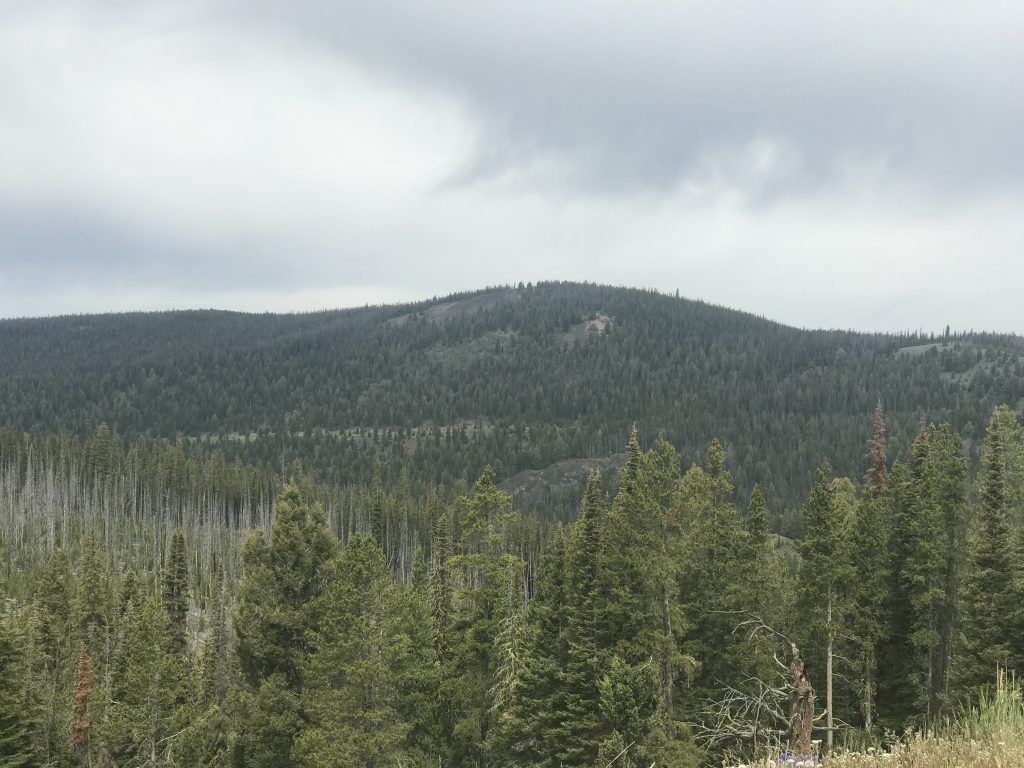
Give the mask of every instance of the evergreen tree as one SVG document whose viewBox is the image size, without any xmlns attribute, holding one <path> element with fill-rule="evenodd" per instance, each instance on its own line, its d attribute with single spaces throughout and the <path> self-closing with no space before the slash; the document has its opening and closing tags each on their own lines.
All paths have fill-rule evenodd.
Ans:
<svg viewBox="0 0 1024 768">
<path fill-rule="evenodd" d="M 596 759 L 602 721 L 598 683 L 603 665 L 598 645 L 598 616 L 597 593 L 606 502 L 597 472 L 589 476 L 579 517 L 573 529 L 566 560 L 566 630 L 567 657 L 561 682 L 564 713 L 560 731 L 552 734 L 560 745 L 558 760 L 562 766 L 591 766 Z"/>
<path fill-rule="evenodd" d="M 251 535 L 243 547 L 242 558 L 245 575 L 239 584 L 236 628 L 240 661 L 247 680 L 254 685 L 276 673 L 283 674 L 290 689 L 297 692 L 300 686 L 299 666 L 307 645 L 307 632 L 316 625 L 316 602 L 326 581 L 327 565 L 337 552 L 337 542 L 326 527 L 322 510 L 308 505 L 303 499 L 296 484 L 288 483 L 278 500 L 275 519 L 269 543 L 260 531 Z"/>
<path fill-rule="evenodd" d="M 831 749 L 834 736 L 834 668 L 840 631 L 850 612 L 846 591 L 852 577 L 844 519 L 836 500 L 836 489 L 833 483 L 831 467 L 825 462 L 818 470 L 817 480 L 804 507 L 807 530 L 805 537 L 798 544 L 801 559 L 798 578 L 801 612 L 799 619 L 803 624 L 806 640 L 802 646 L 810 651 L 805 656 L 824 659 L 826 695 L 826 742 Z"/>
<path fill-rule="evenodd" d="M 1008 506 L 1005 449 L 1003 432 L 999 427 L 997 414 L 993 414 L 987 430 L 982 458 L 983 470 L 978 508 L 971 538 L 961 605 L 960 641 L 956 650 L 954 675 L 959 691 L 972 692 L 994 682 L 995 668 L 1017 668 L 1024 660 L 1016 656 L 1022 595 L 1019 591 L 1019 562 L 1015 561 Z"/>
<path fill-rule="evenodd" d="M 743 533 L 739 556 L 743 566 L 743 572 L 740 582 L 740 589 L 745 598 L 744 609 L 753 615 L 762 616 L 768 621 L 765 611 L 770 607 L 770 592 L 773 580 L 773 555 L 769 549 L 768 511 L 766 502 L 759 485 L 755 484 L 749 501 L 747 514 L 742 523 Z"/>
<path fill-rule="evenodd" d="M 885 632 L 884 611 L 890 577 L 888 547 L 889 534 L 883 514 L 884 502 L 870 491 L 858 501 L 850 537 L 852 570 L 855 577 L 851 582 L 849 592 L 852 599 L 850 622 L 853 659 L 857 672 L 856 686 L 860 701 L 860 712 L 865 728 L 871 729 L 875 720 L 874 713 L 876 696 L 879 646 Z"/>
<path fill-rule="evenodd" d="M 488 734 L 487 748 L 491 761 L 495 762 L 514 751 L 514 742 L 519 736 L 519 726 L 517 718 L 523 686 L 524 667 L 526 662 L 526 647 L 522 582 L 514 574 L 510 574 L 499 630 L 494 642 L 494 669 L 490 691 L 490 711 L 493 723 Z"/>
<path fill-rule="evenodd" d="M 865 728 L 869 730 L 873 727 L 879 649 L 884 633 L 884 609 L 890 580 L 888 546 L 890 534 L 885 516 L 885 496 L 887 472 L 887 446 L 884 416 L 880 402 L 875 410 L 873 431 L 870 439 L 868 456 L 869 464 L 864 495 L 858 500 L 854 517 L 851 523 L 851 564 L 855 577 L 851 583 L 852 610 L 851 614 L 852 630 L 851 635 L 857 679 L 856 686 L 860 701 L 860 712 Z"/>
<path fill-rule="evenodd" d="M 560 765 L 557 756 L 563 747 L 567 709 L 563 673 L 568 661 L 566 615 L 568 611 L 566 576 L 567 545 L 565 536 L 559 529 L 548 543 L 541 561 L 535 595 L 529 603 L 525 657 L 521 677 L 520 696 L 512 702 L 511 715 L 513 721 L 506 729 L 512 733 L 508 740 L 508 754 L 502 756 L 509 765 L 527 765 L 551 768 Z"/>
<path fill-rule="evenodd" d="M 31 768 L 42 765 L 35 738 L 39 724 L 34 716 L 35 708 L 32 703 L 26 700 L 26 690 L 30 689 L 31 684 L 27 677 L 29 671 L 26 661 L 24 639 L 16 628 L 12 626 L 12 618 L 3 615 L 0 619 L 0 768 Z"/>
<path fill-rule="evenodd" d="M 496 720 L 490 706 L 490 692 L 495 671 L 494 642 L 501 629 L 509 579 L 522 579 L 525 562 L 518 556 L 503 552 L 502 542 L 510 526 L 514 524 L 516 516 L 510 509 L 511 498 L 495 486 L 493 469 L 487 466 L 474 485 L 472 495 L 457 499 L 461 532 L 460 553 L 449 560 L 451 566 L 458 571 L 461 584 L 451 631 L 457 638 L 452 650 L 455 667 L 460 678 L 458 685 L 451 688 L 452 702 L 456 711 L 456 720 L 452 728 L 454 764 L 486 762 L 490 730 Z"/>
<path fill-rule="evenodd" d="M 177 527 L 172 535 L 164 569 L 162 591 L 162 603 L 168 619 L 170 639 L 170 651 L 180 657 L 185 657 L 188 649 L 187 628 L 189 601 L 188 566 L 184 531 Z"/>
<path fill-rule="evenodd" d="M 947 684 L 948 661 L 952 652 L 953 629 L 956 621 L 956 598 L 959 564 L 963 548 L 966 469 L 960 437 L 947 424 L 927 426 L 915 441 L 912 454 L 907 557 L 904 572 L 908 583 L 907 594 L 912 617 L 908 682 L 914 692 L 915 706 L 929 724 L 939 716 Z"/>
<path fill-rule="evenodd" d="M 395 632 L 396 587 L 377 542 L 357 536 L 350 541 L 339 559 L 332 584 L 323 600 L 321 622 L 310 634 L 311 651 L 303 665 L 305 683 L 301 698 L 307 724 L 296 740 L 291 754 L 299 765 L 314 767 L 363 768 L 401 763 L 405 756 L 403 746 L 411 725 L 403 721 L 398 710 L 397 666 L 401 654 L 409 653 L 408 638 Z"/>
<path fill-rule="evenodd" d="M 443 664 L 449 657 L 449 651 L 452 611 L 452 580 L 448 562 L 451 556 L 450 524 L 447 510 L 439 499 L 435 495 L 431 510 L 433 521 L 432 565 L 429 585 L 434 646 L 438 658 Z"/>
<path fill-rule="evenodd" d="M 321 507 L 307 505 L 294 481 L 286 486 L 278 500 L 275 518 L 269 543 L 259 531 L 248 538 L 241 552 L 245 573 L 239 584 L 235 626 L 239 661 L 248 690 L 242 693 L 238 705 L 240 716 L 253 725 L 238 742 L 237 749 L 245 765 L 267 767 L 287 764 L 301 717 L 299 702 L 302 687 L 301 670 L 311 632 L 317 628 L 320 598 L 328 578 L 328 565 L 337 552 L 337 542 L 327 528 Z"/>
<path fill-rule="evenodd" d="M 79 587 L 77 594 L 77 612 L 79 616 L 81 637 L 86 638 L 90 645 L 91 653 L 98 653 L 101 648 L 101 641 L 106 629 L 110 607 L 109 579 L 106 558 L 100 550 L 95 532 L 90 531 L 83 543 L 83 549 L 78 563 Z"/>
<path fill-rule="evenodd" d="M 883 625 L 876 701 L 878 713 L 885 725 L 893 729 L 903 728 L 906 720 L 915 712 L 915 693 L 909 677 L 914 652 L 911 640 L 915 619 L 909 600 L 914 587 L 909 576 L 909 565 L 912 559 L 912 484 L 909 467 L 900 461 L 895 461 L 888 475 L 886 489 L 880 500 L 883 514 L 888 516 L 889 543 L 887 548 L 888 564 L 887 588 L 883 606 Z"/>
<path fill-rule="evenodd" d="M 388 544 L 387 539 L 386 513 L 385 506 L 385 496 L 382 477 L 382 468 L 380 462 L 375 463 L 372 487 L 372 497 L 370 513 L 371 536 L 376 540 L 383 550 L 387 551 Z"/>
<path fill-rule="evenodd" d="M 704 468 L 692 466 L 682 479 L 681 517 L 683 542 L 677 557 L 678 589 L 682 599 L 688 627 L 682 649 L 686 656 L 696 661 L 693 689 L 686 702 L 690 709 L 700 706 L 701 701 L 718 698 L 721 687 L 738 685 L 755 672 L 755 663 L 745 637 L 734 629 L 746 617 L 740 613 L 747 608 L 750 595 L 744 588 L 753 548 L 730 501 L 733 491 L 730 472 L 726 469 L 724 448 L 714 439 L 706 452 Z"/>
<path fill-rule="evenodd" d="M 106 752 L 114 763 L 120 765 L 164 762 L 174 758 L 178 707 L 183 683 L 179 659 L 169 654 L 170 636 L 166 614 L 156 600 L 148 599 L 139 607 L 131 606 L 125 620 L 125 641 L 119 651 L 118 670 L 113 680 L 110 700 L 103 729 L 103 741 Z"/>
</svg>

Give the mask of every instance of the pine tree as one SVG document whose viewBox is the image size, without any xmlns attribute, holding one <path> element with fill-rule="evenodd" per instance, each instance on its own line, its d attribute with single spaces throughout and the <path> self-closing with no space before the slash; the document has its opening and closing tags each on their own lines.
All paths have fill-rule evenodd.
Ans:
<svg viewBox="0 0 1024 768">
<path fill-rule="evenodd" d="M 301 698 L 307 724 L 297 738 L 291 754 L 299 766 L 354 768 L 401 763 L 405 756 L 403 746 L 411 725 L 403 721 L 398 710 L 397 655 L 408 652 L 408 638 L 395 633 L 396 586 L 377 542 L 357 536 L 350 541 L 339 559 L 332 584 L 323 601 L 323 614 L 318 628 L 310 632 L 311 651 L 303 665 L 305 683 Z"/>
<path fill-rule="evenodd" d="M 912 616 L 910 639 L 911 650 L 909 683 L 915 693 L 915 704 L 929 724 L 939 716 L 947 683 L 947 668 L 952 649 L 959 564 L 963 547 L 966 468 L 960 437 L 947 424 L 927 426 L 914 443 L 911 468 L 911 490 L 909 500 L 909 537 L 905 573 L 908 584 L 907 594 Z"/>
<path fill-rule="evenodd" d="M 831 467 L 825 462 L 819 468 L 816 482 L 804 507 L 807 531 L 798 546 L 801 557 L 798 579 L 801 613 L 798 619 L 803 623 L 806 640 L 801 647 L 817 652 L 804 654 L 809 657 L 824 657 L 826 696 L 826 743 L 831 748 L 834 736 L 834 667 L 840 630 L 849 615 L 850 607 L 846 599 L 846 589 L 851 579 L 850 565 L 845 522 L 837 503 Z"/>
<path fill-rule="evenodd" d="M 735 631 L 750 596 L 743 588 L 752 546 L 730 501 L 733 491 L 731 476 L 726 467 L 724 449 L 715 439 L 706 452 L 704 468 L 692 466 L 683 477 L 681 507 L 682 544 L 677 559 L 677 580 L 688 628 L 680 651 L 697 663 L 687 706 L 692 709 L 703 699 L 717 699 L 722 686 L 736 686 L 753 674 L 755 663 L 750 646 L 742 634 Z"/>
<path fill-rule="evenodd" d="M 508 729 L 515 732 L 509 737 L 509 754 L 504 756 L 506 763 L 513 765 L 527 765 L 550 768 L 559 766 L 557 756 L 563 745 L 565 720 L 567 708 L 563 676 L 568 660 L 566 616 L 568 612 L 566 576 L 567 545 L 565 534 L 558 528 L 545 549 L 541 561 L 535 595 L 529 604 L 526 631 L 526 652 L 522 670 L 520 695 L 513 705 L 511 714 L 514 721 Z"/>
<path fill-rule="evenodd" d="M 425 597 L 427 596 L 429 584 L 425 559 L 422 546 L 418 545 L 415 550 L 413 562 L 411 586 L 414 592 Z"/>
<path fill-rule="evenodd" d="M 519 733 L 519 724 L 516 718 L 523 691 L 524 668 L 526 661 L 526 636 L 524 619 L 523 586 L 517 575 L 511 573 L 502 610 L 502 617 L 494 643 L 494 670 L 489 694 L 491 715 L 493 723 L 488 734 L 487 748 L 491 761 L 511 753 Z"/>
<path fill-rule="evenodd" d="M 243 546 L 242 558 L 245 575 L 238 585 L 238 605 L 235 626 L 238 637 L 238 651 L 243 673 L 253 686 L 276 673 L 283 674 L 290 689 L 297 692 L 300 686 L 299 666 L 307 644 L 307 632 L 316 625 L 316 602 L 326 581 L 327 565 L 337 552 L 337 543 L 326 526 L 322 510 L 307 505 L 294 482 L 287 485 L 278 500 L 275 519 L 269 542 L 260 531 L 252 534 Z"/>
<path fill-rule="evenodd" d="M 178 528 L 173 532 L 163 574 L 162 597 L 162 605 L 167 615 L 170 638 L 170 652 L 183 659 L 188 651 L 187 625 L 189 606 L 188 564 L 187 560 L 185 536 L 182 529 Z"/>
<path fill-rule="evenodd" d="M 35 717 L 35 708 L 26 698 L 25 691 L 32 686 L 26 677 L 30 671 L 26 662 L 24 640 L 20 632 L 12 624 L 13 618 L 4 615 L 0 620 L 0 768 L 33 768 L 42 764 L 35 737 L 40 726 Z"/>
<path fill-rule="evenodd" d="M 288 764 L 302 715 L 299 704 L 302 687 L 301 670 L 308 647 L 308 639 L 317 626 L 322 593 L 328 580 L 328 566 L 338 551 L 337 543 L 326 526 L 322 509 L 305 503 L 296 483 L 287 485 L 278 499 L 276 514 L 269 543 L 260 531 L 248 538 L 242 549 L 242 561 L 245 573 L 239 584 L 235 625 L 238 657 L 247 690 L 240 693 L 237 706 L 240 718 L 250 726 L 240 736 L 236 748 L 248 765 L 269 767 Z"/>
<path fill-rule="evenodd" d="M 883 607 L 883 635 L 880 645 L 876 707 L 880 719 L 886 726 L 895 730 L 904 726 L 906 720 L 915 711 L 914 690 L 909 678 L 910 662 L 914 655 L 911 639 L 915 622 L 910 602 L 913 585 L 909 576 L 908 566 L 911 560 L 912 487 L 909 466 L 895 460 L 888 475 L 886 490 L 881 498 L 882 514 L 887 516 L 887 528 L 889 532 L 886 595 Z"/>
<path fill-rule="evenodd" d="M 602 717 L 597 683 L 602 669 L 602 660 L 598 645 L 598 580 L 606 504 L 598 473 L 594 472 L 589 476 L 579 517 L 574 527 L 566 559 L 566 628 L 567 658 L 561 683 L 565 714 L 560 732 L 553 734 L 560 745 L 558 760 L 563 766 L 590 766 L 596 760 Z"/>
<path fill-rule="evenodd" d="M 451 701 L 456 712 L 456 721 L 453 726 L 453 762 L 486 762 L 490 730 L 496 720 L 490 706 L 489 692 L 493 682 L 494 664 L 494 641 L 501 630 L 508 579 L 522 579 L 525 562 L 517 556 L 503 551 L 502 543 L 508 530 L 518 518 L 510 509 L 511 497 L 497 489 L 493 470 L 488 465 L 474 485 L 472 495 L 458 497 L 457 502 L 461 527 L 460 554 L 451 558 L 449 563 L 461 582 L 452 628 L 453 641 L 452 656 L 460 681 L 451 688 Z"/>
<path fill-rule="evenodd" d="M 167 618 L 162 606 L 154 599 L 148 599 L 139 607 L 132 606 L 125 618 L 125 639 L 119 653 L 103 734 L 104 749 L 115 764 L 155 763 L 171 759 L 175 750 L 177 702 L 181 700 L 183 683 L 179 658 L 169 654 L 170 636 Z"/>
<path fill-rule="evenodd" d="M 202 768 L 226 768 L 230 759 L 231 723 L 232 657 L 228 633 L 223 572 L 215 565 L 207 611 L 208 631 L 202 643 L 194 671 L 193 689 L 195 693 L 190 705 L 190 727 L 179 736 L 176 754 L 180 764 Z"/>
<path fill-rule="evenodd" d="M 79 616 L 81 636 L 88 639 L 92 645 L 91 652 L 97 652 L 100 648 L 100 640 L 107 625 L 110 605 L 109 577 L 107 571 L 106 558 L 100 551 L 95 532 L 90 531 L 83 543 L 83 551 L 78 563 L 79 583 L 76 608 Z"/>
<path fill-rule="evenodd" d="M 433 522 L 432 563 L 429 586 L 434 647 L 439 661 L 444 662 L 449 658 L 450 628 L 452 613 L 452 582 L 448 562 L 451 556 L 450 524 L 447 510 L 439 498 L 435 496 L 431 511 Z"/>
<path fill-rule="evenodd" d="M 861 714 L 865 728 L 869 730 L 873 727 L 879 647 L 884 633 L 884 609 L 890 580 L 888 546 L 890 532 L 884 515 L 887 469 L 886 457 L 887 448 L 884 416 L 880 402 L 875 410 L 873 431 L 869 444 L 868 460 L 869 464 L 864 495 L 859 499 L 851 526 L 851 562 L 855 577 L 851 583 L 850 595 L 852 599 L 851 632 Z"/>
<path fill-rule="evenodd" d="M 983 469 L 976 520 L 973 527 L 961 603 L 961 621 L 954 673 L 957 688 L 964 692 L 975 692 L 981 687 L 993 684 L 995 668 L 1016 668 L 1023 660 L 1015 656 L 1018 626 L 1014 620 L 1020 610 L 1021 598 L 1019 591 L 1019 563 L 1015 562 L 1007 499 L 1006 464 L 1004 438 L 995 413 L 987 428 L 982 458 Z"/>
<path fill-rule="evenodd" d="M 767 504 L 758 484 L 755 484 L 750 497 L 747 514 L 742 523 L 743 533 L 740 556 L 745 572 L 741 581 L 741 590 L 746 597 L 744 609 L 757 616 L 762 616 L 769 603 L 769 589 L 772 581 L 771 566 L 772 555 L 768 548 L 768 515 Z"/>
<path fill-rule="evenodd" d="M 382 478 L 382 468 L 379 461 L 374 465 L 374 472 L 372 486 L 372 495 L 370 515 L 371 535 L 386 553 L 387 550 L 387 526 L 385 504 L 385 496 Z"/>
<path fill-rule="evenodd" d="M 43 756 L 45 760 L 51 760 L 67 752 L 68 723 L 70 714 L 70 700 L 67 693 L 73 685 L 74 661 L 75 655 L 73 649 L 81 642 L 77 632 L 75 583 L 68 558 L 63 550 L 56 550 L 47 561 L 35 590 L 34 601 L 37 616 L 36 629 L 39 656 L 37 673 L 43 698 L 41 703 L 43 718 L 40 727 Z"/>
</svg>

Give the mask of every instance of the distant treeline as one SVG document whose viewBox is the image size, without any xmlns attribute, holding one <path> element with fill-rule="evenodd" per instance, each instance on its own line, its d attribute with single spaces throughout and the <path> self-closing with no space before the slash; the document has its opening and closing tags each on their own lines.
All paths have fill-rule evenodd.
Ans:
<svg viewBox="0 0 1024 768">
<path fill-rule="evenodd" d="M 283 475 L 296 459 L 321 483 L 342 486 L 369 484 L 379 463 L 388 486 L 397 483 L 403 467 L 418 493 L 435 484 L 471 483 L 489 463 L 501 478 L 567 458 L 606 456 L 619 451 L 632 425 L 677 444 L 686 464 L 699 460 L 706 445 L 717 435 L 733 460 L 735 485 L 746 496 L 757 481 L 774 509 L 796 509 L 806 495 L 815 466 L 827 457 L 841 474 L 855 474 L 863 458 L 864 416 L 880 400 L 886 404 L 891 444 L 907 452 L 922 421 L 948 421 L 964 436 L 970 457 L 976 458 L 988 415 L 998 403 L 1024 408 L 1024 341 L 1021 337 L 979 333 L 871 334 L 793 329 L 752 315 L 647 291 L 568 283 L 544 283 L 454 296 L 421 304 L 293 315 L 258 315 L 205 311 L 65 317 L 0 322 L 0 348 L 3 420 L 22 431 L 90 437 L 103 422 L 128 446 L 143 438 L 179 439 L 200 454 L 216 452 Z"/>
</svg>

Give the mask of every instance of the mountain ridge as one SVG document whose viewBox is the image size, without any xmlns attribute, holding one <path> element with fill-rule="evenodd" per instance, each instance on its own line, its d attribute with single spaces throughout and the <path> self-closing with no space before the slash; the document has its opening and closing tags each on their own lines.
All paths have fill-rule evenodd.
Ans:
<svg viewBox="0 0 1024 768">
<path fill-rule="evenodd" d="M 889 413 L 894 452 L 907 448 L 920 419 L 948 419 L 973 444 L 993 407 L 1004 401 L 1019 410 L 1024 402 L 1024 338 L 1005 334 L 886 334 L 794 328 L 758 315 L 648 290 L 575 283 L 542 283 L 488 288 L 413 303 L 283 314 L 199 310 L 64 316 L 0 321 L 0 384 L 4 389 L 0 422 L 36 433 L 66 432 L 83 438 L 105 422 L 126 442 L 140 437 L 180 441 L 200 452 L 223 451 L 228 457 L 280 468 L 297 459 L 325 482 L 367 482 L 379 461 L 386 476 L 406 467 L 416 481 L 455 482 L 473 477 L 488 462 L 505 478 L 567 460 L 604 458 L 620 452 L 635 422 L 648 437 L 663 433 L 681 449 L 685 462 L 696 461 L 713 436 L 725 443 L 740 494 L 759 481 L 776 507 L 797 505 L 814 464 L 829 458 L 841 473 L 857 474 L 874 404 L 881 399 Z"/>
</svg>

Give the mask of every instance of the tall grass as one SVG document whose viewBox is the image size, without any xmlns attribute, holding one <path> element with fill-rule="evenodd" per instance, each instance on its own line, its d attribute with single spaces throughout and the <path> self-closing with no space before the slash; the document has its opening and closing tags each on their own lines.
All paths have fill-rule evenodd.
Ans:
<svg viewBox="0 0 1024 768">
<path fill-rule="evenodd" d="M 893 746 L 890 751 L 848 752 L 829 757 L 822 763 L 825 768 L 956 768 L 1024 768 L 1024 696 L 1019 682 L 1000 671 L 995 689 L 980 696 L 977 702 L 935 734 L 927 735 L 913 735 Z"/>
</svg>

